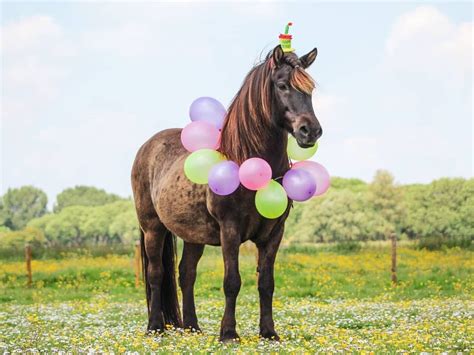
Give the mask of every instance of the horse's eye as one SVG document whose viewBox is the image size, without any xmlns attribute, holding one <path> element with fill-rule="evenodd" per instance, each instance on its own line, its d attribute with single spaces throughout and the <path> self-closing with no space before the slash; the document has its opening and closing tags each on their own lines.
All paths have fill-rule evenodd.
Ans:
<svg viewBox="0 0 474 355">
<path fill-rule="evenodd" d="M 285 83 L 277 83 L 278 90 L 279 89 L 283 91 L 285 91 L 289 90 L 289 88 L 287 84 Z"/>
</svg>

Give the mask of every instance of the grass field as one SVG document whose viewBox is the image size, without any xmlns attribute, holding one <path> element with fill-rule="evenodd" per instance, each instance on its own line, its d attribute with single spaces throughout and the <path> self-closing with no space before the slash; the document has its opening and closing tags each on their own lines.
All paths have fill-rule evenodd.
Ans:
<svg viewBox="0 0 474 355">
<path fill-rule="evenodd" d="M 390 253 L 386 247 L 365 249 L 355 254 L 339 254 L 322 250 L 281 250 L 276 267 L 275 314 L 276 328 L 283 340 L 279 343 L 260 340 L 258 336 L 258 296 L 256 288 L 255 257 L 251 250 L 243 250 L 240 263 L 243 283 L 237 307 L 238 330 L 242 338 L 240 344 L 220 344 L 217 339 L 224 302 L 222 288 L 223 266 L 218 249 L 209 249 L 199 265 L 196 289 L 197 312 L 204 334 L 198 334 L 172 330 L 161 336 L 144 336 L 146 321 L 146 308 L 142 288 L 135 289 L 132 257 L 126 256 L 93 257 L 72 255 L 56 260 L 33 260 L 34 284 L 31 289 L 25 289 L 24 263 L 17 261 L 5 261 L 0 264 L 0 325 L 0 350 L 9 352 L 30 350 L 103 351 L 224 351 L 230 349 L 245 351 L 360 351 L 393 352 L 400 350 L 413 352 L 428 351 L 474 351 L 473 253 L 456 249 L 440 252 L 432 252 L 403 248 L 399 250 L 399 284 L 394 288 L 390 282 Z"/>
</svg>

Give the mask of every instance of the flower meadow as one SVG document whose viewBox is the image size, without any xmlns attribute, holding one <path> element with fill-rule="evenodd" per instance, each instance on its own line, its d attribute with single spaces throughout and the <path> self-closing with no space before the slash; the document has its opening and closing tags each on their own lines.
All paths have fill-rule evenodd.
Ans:
<svg viewBox="0 0 474 355">
<path fill-rule="evenodd" d="M 258 338 L 258 293 L 256 289 L 255 256 L 252 250 L 243 250 L 240 263 L 243 284 L 238 300 L 237 314 L 238 328 L 241 339 L 239 343 L 223 344 L 218 342 L 218 332 L 224 304 L 222 288 L 222 258 L 218 250 L 209 248 L 199 264 L 196 288 L 196 305 L 202 333 L 171 329 L 161 335 L 145 335 L 147 315 L 143 288 L 135 288 L 132 256 L 113 255 L 95 258 L 89 255 L 64 255 L 61 259 L 33 260 L 33 287 L 25 288 L 24 265 L 22 261 L 5 261 L 0 264 L 0 349 L 3 353 L 24 352 L 173 352 L 226 352 L 230 350 L 245 352 L 414 352 L 473 352 L 474 348 L 473 252 L 457 249 L 434 252 L 404 248 L 399 249 L 399 285 L 392 286 L 390 280 L 390 254 L 387 248 L 369 248 L 353 254 L 342 254 L 318 250 L 282 250 L 277 259 L 274 310 L 276 329 L 282 339 L 279 343 Z"/>
</svg>

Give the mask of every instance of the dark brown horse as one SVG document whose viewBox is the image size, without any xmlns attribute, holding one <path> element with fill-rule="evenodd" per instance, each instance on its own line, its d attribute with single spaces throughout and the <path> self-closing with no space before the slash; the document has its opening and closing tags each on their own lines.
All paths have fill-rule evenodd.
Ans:
<svg viewBox="0 0 474 355">
<path fill-rule="evenodd" d="M 254 201 L 255 192 L 240 186 L 238 190 L 229 196 L 217 196 L 205 185 L 198 185 L 191 182 L 184 176 L 183 164 L 188 154 L 180 142 L 181 129 L 169 129 L 157 133 L 140 148 L 134 163 L 132 173 L 132 183 L 136 208 L 142 235 L 142 248 L 149 318 L 148 331 L 163 331 L 166 324 L 200 330 L 196 314 L 193 289 L 196 278 L 196 268 L 206 245 L 221 246 L 223 255 L 225 272 L 224 279 L 225 307 L 220 333 L 220 340 L 226 341 L 237 338 L 235 313 L 236 301 L 241 285 L 238 262 L 240 244 L 250 239 L 255 243 L 258 249 L 258 288 L 260 299 L 260 335 L 265 338 L 279 339 L 274 327 L 272 312 L 272 301 L 274 289 L 274 262 L 283 234 L 284 224 L 290 209 L 280 218 L 270 220 L 263 217 L 257 212 Z M 229 108 L 222 131 L 220 151 L 229 159 L 239 163 L 251 157 L 262 157 L 272 166 L 273 178 L 281 177 L 290 168 L 286 149 L 288 132 L 294 135 L 301 147 L 312 147 L 323 132 L 313 110 L 311 96 L 315 84 L 305 70 L 315 60 L 317 53 L 316 49 L 299 58 L 293 53 L 284 53 L 278 45 L 264 61 L 251 70 Z M 182 321 L 177 295 L 175 273 L 175 240 L 174 236 L 178 236 L 184 240 L 183 254 L 179 266 L 179 284 L 182 290 L 183 316 Z"/>
</svg>

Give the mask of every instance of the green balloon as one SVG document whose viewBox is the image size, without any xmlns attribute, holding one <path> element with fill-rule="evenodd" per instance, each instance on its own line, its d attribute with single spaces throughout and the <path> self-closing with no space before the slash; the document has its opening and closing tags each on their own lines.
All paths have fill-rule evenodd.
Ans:
<svg viewBox="0 0 474 355">
<path fill-rule="evenodd" d="M 314 146 L 309 148 L 301 148 L 294 137 L 290 135 L 288 139 L 287 153 L 290 159 L 298 161 L 305 160 L 311 158 L 316 152 L 318 148 L 318 143 L 316 142 Z"/>
<path fill-rule="evenodd" d="M 286 211 L 288 204 L 288 200 L 286 192 L 282 186 L 274 180 L 270 180 L 269 184 L 264 188 L 256 192 L 255 199 L 255 204 L 258 211 L 261 215 L 265 217 L 270 219 L 274 219 L 279 217 Z"/>
<path fill-rule="evenodd" d="M 184 165 L 184 171 L 187 178 L 193 182 L 197 184 L 208 184 L 208 176 L 209 172 L 214 165 L 222 161 L 226 160 L 224 155 L 217 151 L 210 149 L 200 149 L 190 154 L 186 159 Z"/>
</svg>

